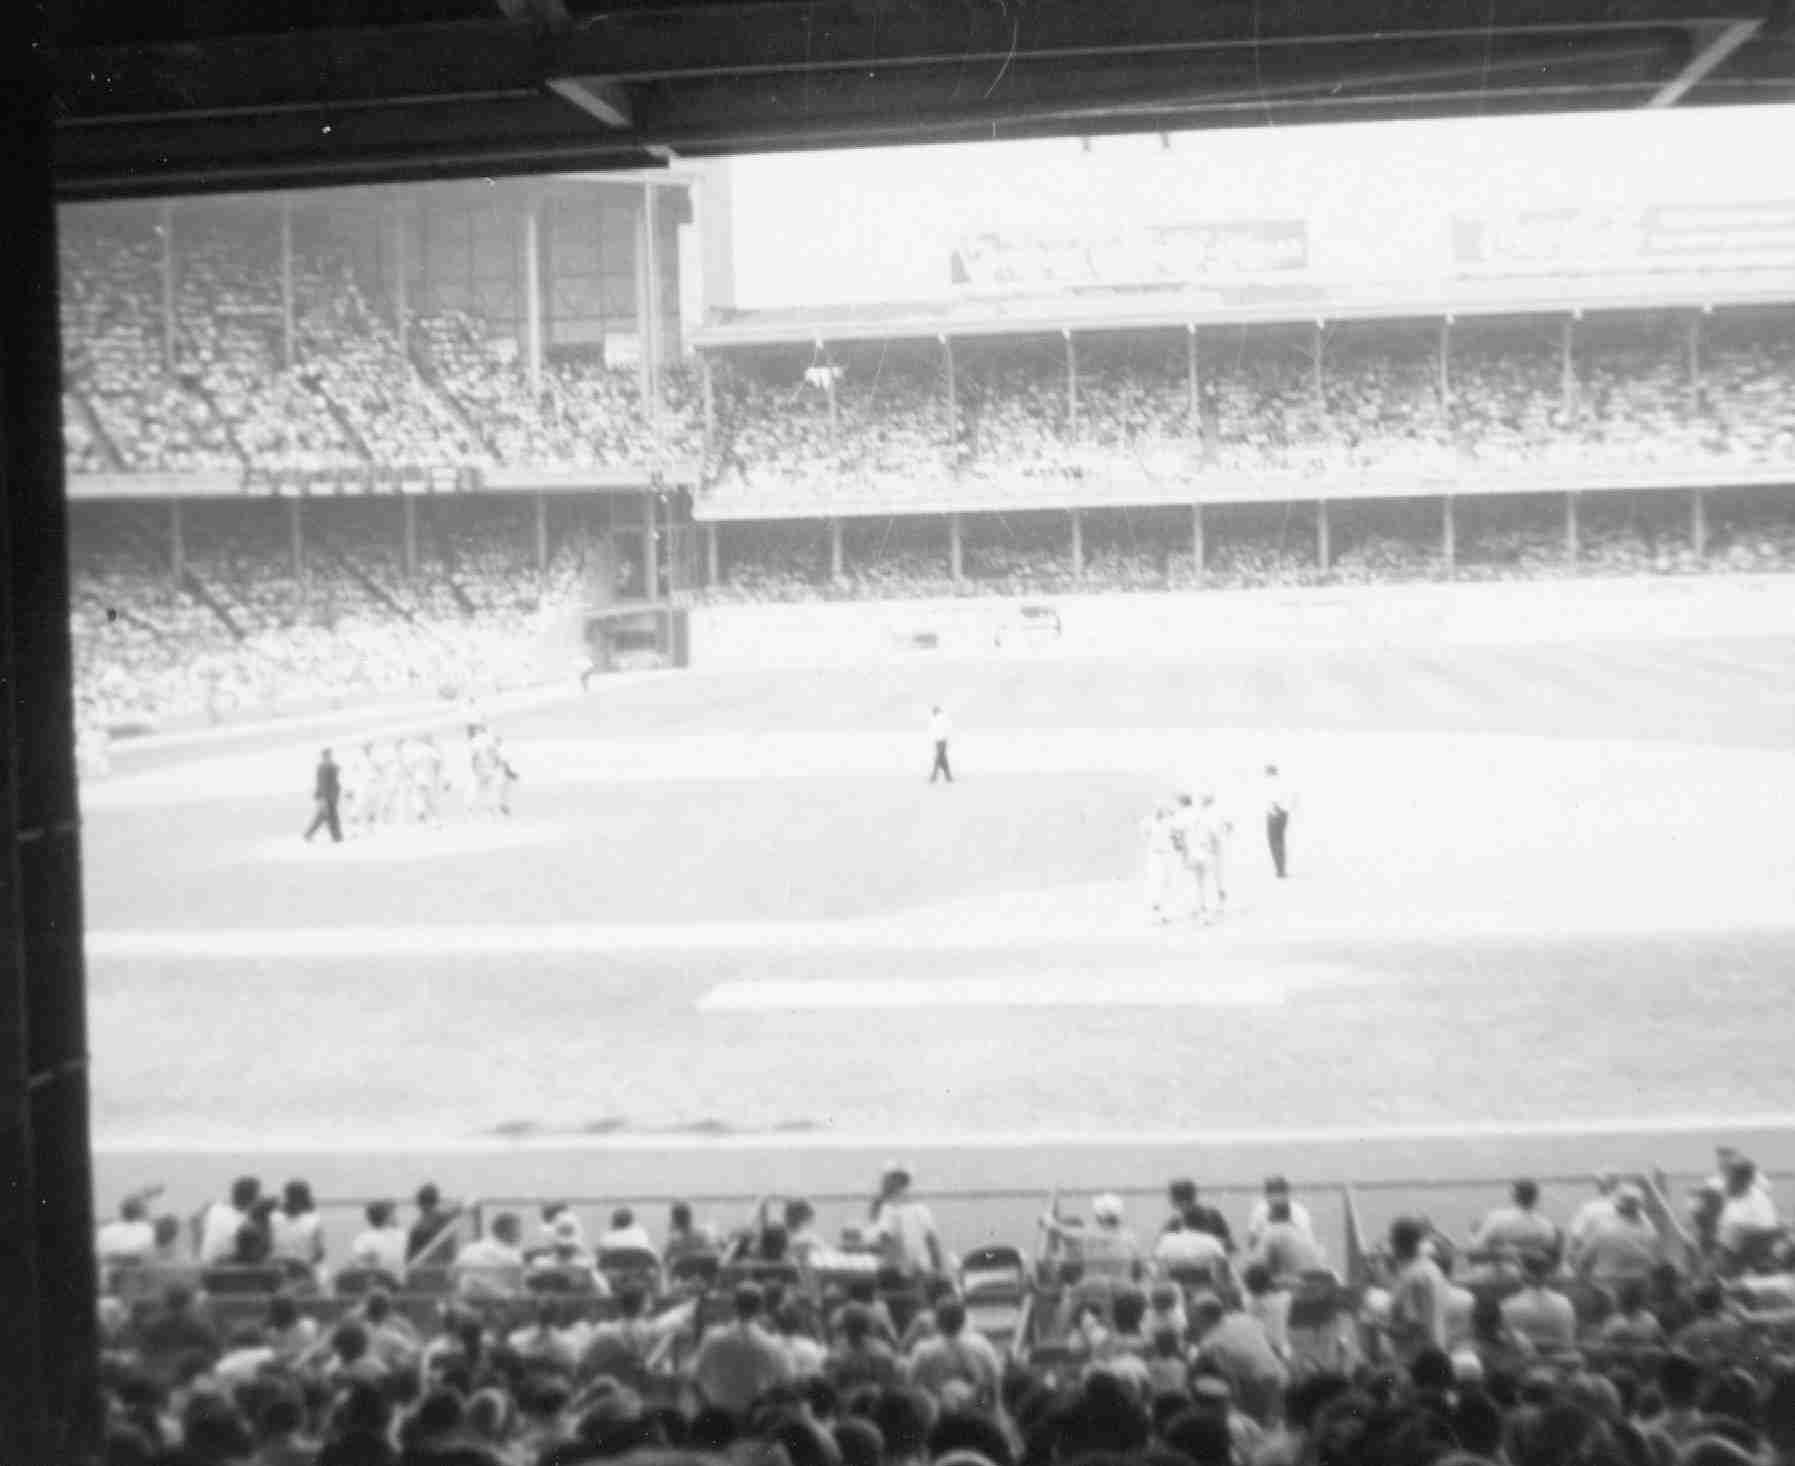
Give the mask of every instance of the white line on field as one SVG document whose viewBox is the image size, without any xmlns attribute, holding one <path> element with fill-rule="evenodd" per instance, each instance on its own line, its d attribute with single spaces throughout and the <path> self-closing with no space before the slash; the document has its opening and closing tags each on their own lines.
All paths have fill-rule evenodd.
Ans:
<svg viewBox="0 0 1795 1466">
<path fill-rule="evenodd" d="M 915 980 L 878 980 L 748 981 L 724 983 L 710 990 L 696 1004 L 699 1012 L 796 1012 L 986 1008 L 1012 1009 L 1153 1007 L 1160 1008 L 1278 1006 L 1286 1000 L 1287 984 L 1278 975 L 1256 980 L 1217 981 L 1195 968 L 1177 976 L 1119 976 L 1102 972 Z"/>
</svg>

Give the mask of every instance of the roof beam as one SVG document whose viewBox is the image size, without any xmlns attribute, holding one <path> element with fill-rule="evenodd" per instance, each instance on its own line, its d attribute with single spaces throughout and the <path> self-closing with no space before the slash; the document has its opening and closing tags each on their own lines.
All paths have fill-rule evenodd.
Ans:
<svg viewBox="0 0 1795 1466">
<path fill-rule="evenodd" d="M 1679 74 L 1655 94 L 1647 104 L 1647 108 L 1668 108 L 1675 105 L 1762 29 L 1764 22 L 1760 19 L 1738 21 L 1714 26 L 1704 25 L 1696 27 L 1693 34 L 1706 40 Z"/>
<path fill-rule="evenodd" d="M 621 84 L 594 79 L 563 77 L 549 80 L 547 84 L 549 90 L 611 130 L 622 132 L 633 131 L 635 126 L 634 113 L 629 97 Z"/>
</svg>

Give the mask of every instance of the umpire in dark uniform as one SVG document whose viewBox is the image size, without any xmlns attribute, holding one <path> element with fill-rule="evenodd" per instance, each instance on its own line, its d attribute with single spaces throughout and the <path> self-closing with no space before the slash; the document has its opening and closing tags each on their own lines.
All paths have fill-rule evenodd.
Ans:
<svg viewBox="0 0 1795 1466">
<path fill-rule="evenodd" d="M 308 844 L 320 828 L 327 829 L 334 843 L 341 843 L 342 835 L 339 814 L 340 788 L 340 772 L 330 749 L 324 748 L 316 769 L 314 795 L 315 807 L 314 817 L 303 835 Z"/>
</svg>

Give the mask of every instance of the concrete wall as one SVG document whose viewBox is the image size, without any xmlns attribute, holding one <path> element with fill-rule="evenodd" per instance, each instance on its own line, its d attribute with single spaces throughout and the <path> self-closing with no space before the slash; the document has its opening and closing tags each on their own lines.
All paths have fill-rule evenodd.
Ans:
<svg viewBox="0 0 1795 1466">
<path fill-rule="evenodd" d="M 692 612 L 693 666 L 706 667 L 841 665 L 925 657 L 988 655 L 1003 634 L 1008 654 L 1082 658 L 1184 656 L 1225 650 L 1539 643 L 1663 637 L 1725 637 L 1795 631 L 1795 576 L 1739 576 L 1491 583 L 1156 594 L 709 606 Z M 1063 631 L 1056 641 L 1024 634 L 1018 610 L 1023 605 L 1051 606 L 1059 615 Z M 920 646 L 918 637 L 934 637 L 934 647 Z"/>
</svg>

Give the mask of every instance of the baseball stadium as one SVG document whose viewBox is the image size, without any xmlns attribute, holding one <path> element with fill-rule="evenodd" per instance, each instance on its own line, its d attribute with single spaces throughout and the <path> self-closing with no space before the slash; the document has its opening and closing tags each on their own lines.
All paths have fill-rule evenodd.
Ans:
<svg viewBox="0 0 1795 1466">
<path fill-rule="evenodd" d="M 1739 1350 L 1774 1350 L 1795 1304 L 1773 1182 L 1795 1173 L 1795 1080 L 1781 1052 L 1795 940 L 1795 552 L 1795 199 L 1713 159 L 1733 114 L 1594 120 L 1576 149 L 1542 120 L 1345 126 L 1295 154 L 1253 134 L 1061 140 L 63 207 L 61 323 L 95 1171 L 114 1351 L 159 1334 L 132 1279 L 173 1261 L 108 1237 L 170 1215 L 213 1315 L 215 1357 L 164 1382 L 187 1391 L 288 1301 L 317 1324 L 320 1379 L 350 1378 L 367 1274 L 424 1338 L 460 1308 L 512 1367 L 591 1399 L 585 1348 L 645 1279 L 629 1211 L 655 1228 L 647 1293 L 674 1320 L 629 1383 L 666 1412 L 719 1406 L 705 1330 L 760 1285 L 784 1300 L 776 1334 L 835 1351 L 843 1290 L 877 1279 L 914 1360 L 976 1325 L 1010 1371 L 1084 1402 L 1043 1448 L 1019 1393 L 911 1371 L 937 1429 L 991 1406 L 1017 1460 L 1070 1460 L 1109 1377 L 1165 1415 L 1164 1459 L 1262 1460 L 1197 1454 L 1213 1396 L 1262 1433 L 1290 1417 L 1198 1321 L 1170 1356 L 1126 1348 L 1132 1293 L 1173 1277 L 1193 1311 L 1257 1320 L 1263 1281 L 1295 1298 L 1300 1327 L 1271 1335 L 1278 1388 L 1438 1352 L 1464 1391 L 1482 1337 L 1402 1333 L 1415 1239 L 1468 1298 L 1568 1297 L 1574 1332 L 1532 1340 L 1529 1366 L 1647 1383 L 1695 1346 L 1615 1343 L 1625 1290 L 1592 1237 L 1621 1218 L 1648 1236 L 1654 1279 L 1707 1320 L 1714 1281 Z M 1158 1251 L 1167 1182 L 1194 1177 L 1244 1246 L 1189 1275 Z M 659 1227 L 675 1202 L 745 1240 L 701 1277 L 663 1269 Z M 546 1263 L 520 1250 L 516 1286 L 469 1292 L 455 1249 L 492 1248 L 542 1212 Z M 406 1257 L 378 1268 L 379 1205 L 428 1183 Z M 1155 820 L 1201 805 L 1203 843 L 1156 845 Z M 1502 1243 L 1515 1212 L 1552 1230 L 1547 1262 Z M 1185 1384 L 1141 1386 L 1128 1360 L 1174 1360 Z M 653 1442 L 615 1412 L 578 1438 Z M 1295 1227 L 1306 1250 L 1284 1273 L 1265 1237 Z M 904 1251 L 919 1206 L 939 1256 Z M 904 1410 L 874 1401 L 867 1417 L 901 1439 Z M 1743 1425 L 1772 1460 L 1770 1405 Z M 1124 1218 L 1140 1254 L 1106 1272 Z M 1169 1236 L 1209 1232 L 1177 1198 Z M 425 1362 L 414 1414 L 443 1392 Z"/>
</svg>

